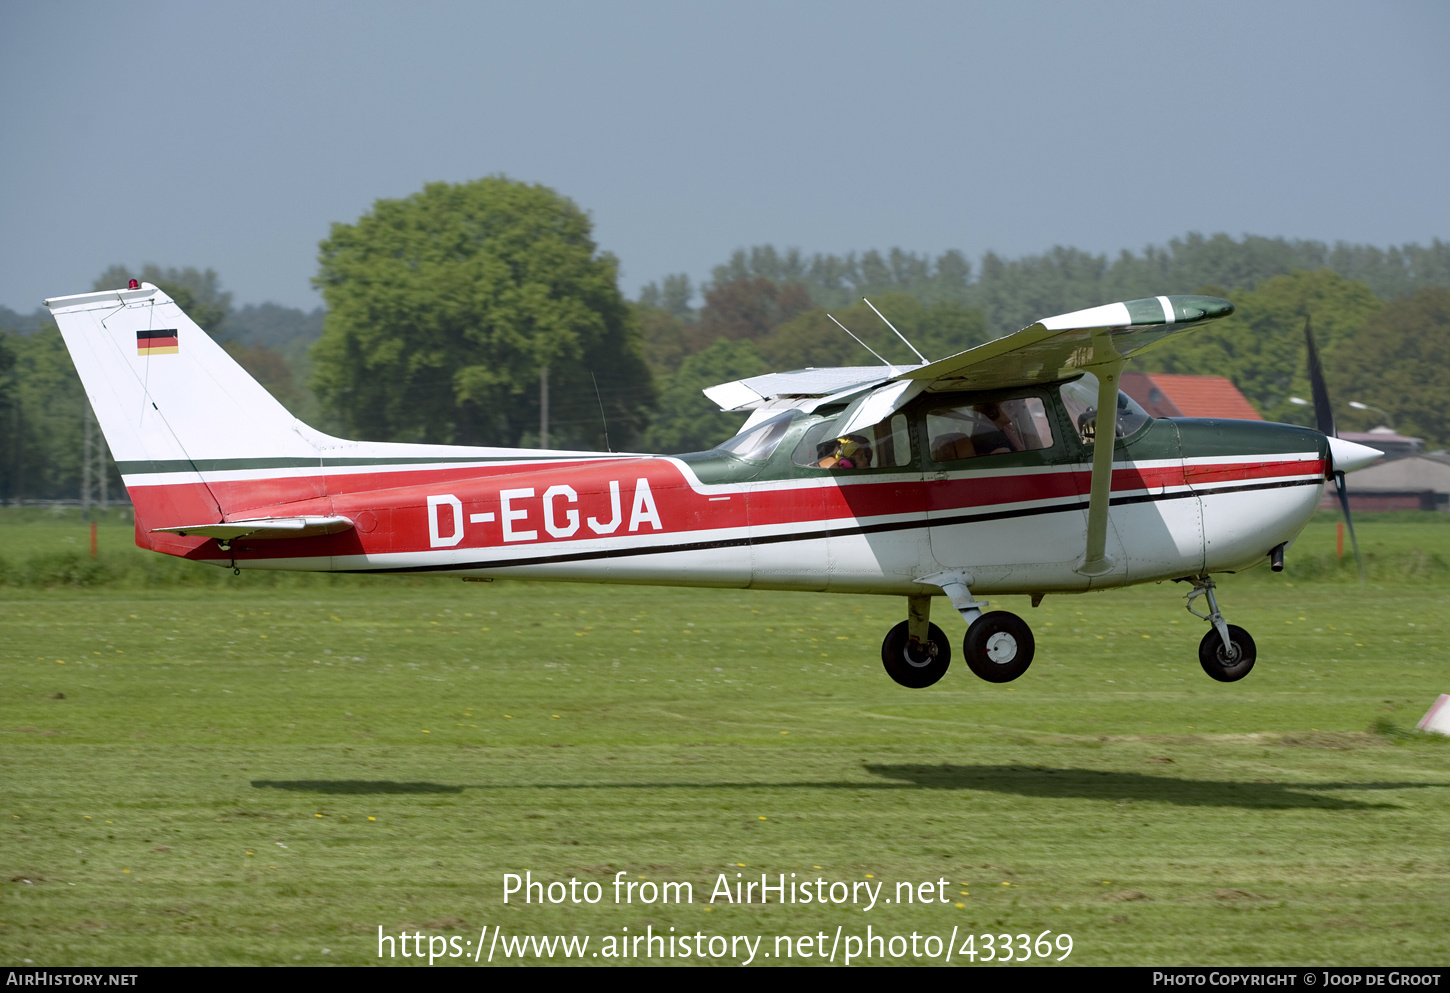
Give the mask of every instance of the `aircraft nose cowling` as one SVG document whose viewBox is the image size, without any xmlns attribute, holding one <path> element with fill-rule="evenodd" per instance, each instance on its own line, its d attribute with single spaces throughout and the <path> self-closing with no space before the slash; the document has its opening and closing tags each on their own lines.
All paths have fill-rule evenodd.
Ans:
<svg viewBox="0 0 1450 993">
<path fill-rule="evenodd" d="M 1383 456 L 1383 452 L 1368 446 L 1332 437 L 1328 439 L 1333 471 L 1350 472 L 1367 466 Z"/>
</svg>

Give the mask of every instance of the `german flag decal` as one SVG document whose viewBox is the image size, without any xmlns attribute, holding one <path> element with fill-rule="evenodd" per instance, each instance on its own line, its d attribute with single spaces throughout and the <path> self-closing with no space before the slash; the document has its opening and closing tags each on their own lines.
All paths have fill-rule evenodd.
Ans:
<svg viewBox="0 0 1450 993">
<path fill-rule="evenodd" d="M 137 331 L 137 355 L 144 356 L 178 353 L 178 329 L 167 329 L 165 330 L 155 330 Z"/>
</svg>

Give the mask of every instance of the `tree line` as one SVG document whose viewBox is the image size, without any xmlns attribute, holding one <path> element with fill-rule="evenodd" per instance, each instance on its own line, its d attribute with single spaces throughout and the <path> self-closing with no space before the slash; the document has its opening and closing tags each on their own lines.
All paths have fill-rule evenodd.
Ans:
<svg viewBox="0 0 1450 993">
<path fill-rule="evenodd" d="M 327 305 L 310 312 L 268 303 L 237 308 L 211 269 L 113 266 L 96 279 L 95 289 L 114 288 L 135 277 L 161 286 L 292 412 L 325 431 L 368 439 L 511 446 L 682 452 L 710 447 L 735 431 L 743 417 L 720 412 L 699 391 L 715 383 L 796 367 L 915 362 L 913 353 L 864 302 L 866 296 L 927 358 L 939 358 L 1025 326 L 1038 318 L 1115 300 L 1174 293 L 1208 293 L 1234 300 L 1236 315 L 1142 357 L 1138 369 L 1228 376 L 1269 419 L 1308 423 L 1308 411 L 1289 398 L 1307 396 L 1301 328 L 1312 319 L 1344 429 L 1367 429 L 1371 416 L 1344 406 L 1351 399 L 1388 412 L 1393 427 L 1440 447 L 1450 441 L 1445 374 L 1450 368 L 1450 243 L 1387 248 L 1271 238 L 1192 235 L 1113 258 L 1065 247 L 1010 260 L 988 252 L 975 266 L 957 250 L 932 256 L 899 250 L 811 256 L 766 245 L 738 251 L 697 288 L 685 274 L 667 276 L 628 301 L 618 289 L 618 261 L 595 245 L 587 213 L 548 188 L 490 177 L 467 184 L 435 183 L 402 200 L 382 200 L 354 224 L 336 224 L 321 245 L 316 283 Z M 1 502 L 73 498 L 79 490 L 86 403 L 58 333 L 44 310 L 28 315 L 0 308 L 0 494 Z"/>
</svg>

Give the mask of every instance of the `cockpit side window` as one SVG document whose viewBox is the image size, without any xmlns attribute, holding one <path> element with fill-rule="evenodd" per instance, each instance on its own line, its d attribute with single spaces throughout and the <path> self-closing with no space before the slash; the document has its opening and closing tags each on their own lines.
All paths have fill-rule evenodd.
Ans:
<svg viewBox="0 0 1450 993">
<path fill-rule="evenodd" d="M 929 410 L 926 416 L 928 450 L 933 461 L 943 463 L 985 456 L 1048 449 L 1055 442 L 1043 400 L 1038 397 L 1024 397 L 1000 401 L 988 401 L 940 407 Z"/>
<path fill-rule="evenodd" d="M 839 418 L 826 418 L 808 428 L 793 454 L 794 463 L 801 466 L 843 470 L 904 467 L 910 465 L 912 460 L 910 434 L 906 417 L 898 412 L 886 420 L 846 435 L 838 435 L 835 429 L 840 422 Z"/>
</svg>

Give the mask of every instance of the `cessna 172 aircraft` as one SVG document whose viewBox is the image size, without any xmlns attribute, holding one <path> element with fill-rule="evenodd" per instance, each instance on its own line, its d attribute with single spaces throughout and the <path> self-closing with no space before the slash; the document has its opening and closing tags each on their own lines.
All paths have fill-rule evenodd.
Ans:
<svg viewBox="0 0 1450 993">
<path fill-rule="evenodd" d="M 907 617 L 885 635 L 881 658 L 890 677 L 908 687 L 929 687 L 948 670 L 952 644 L 929 616 L 933 598 L 943 594 L 968 625 L 961 651 L 973 673 L 994 683 L 1016 679 L 1033 660 L 1034 636 L 1022 617 L 986 606 L 987 595 L 1070 593 L 1165 580 L 1188 581 L 1188 609 L 1212 624 L 1198 650 L 1204 671 L 1221 682 L 1241 679 L 1256 662 L 1253 639 L 1219 612 L 1211 576 L 1269 562 L 1274 570 L 1318 505 L 1325 482 L 1382 454 L 1336 438 L 1317 367 L 1313 370 L 1322 431 L 1282 424 L 1208 419 L 1153 419 L 1117 388 L 1123 364 L 1142 350 L 1233 312 L 1229 301 L 1203 296 L 1168 296 L 1115 303 L 1052 318 L 948 358 L 911 365 L 813 369 L 754 377 L 705 391 L 723 409 L 751 412 L 739 434 L 710 451 L 672 457 L 352 441 L 328 436 L 297 420 L 157 287 L 133 282 L 130 288 L 49 299 L 53 312 L 134 504 L 138 546 L 230 568 L 396 573 L 883 594 L 904 597 Z M 1209 612 L 1192 610 L 1201 595 Z"/>
</svg>

